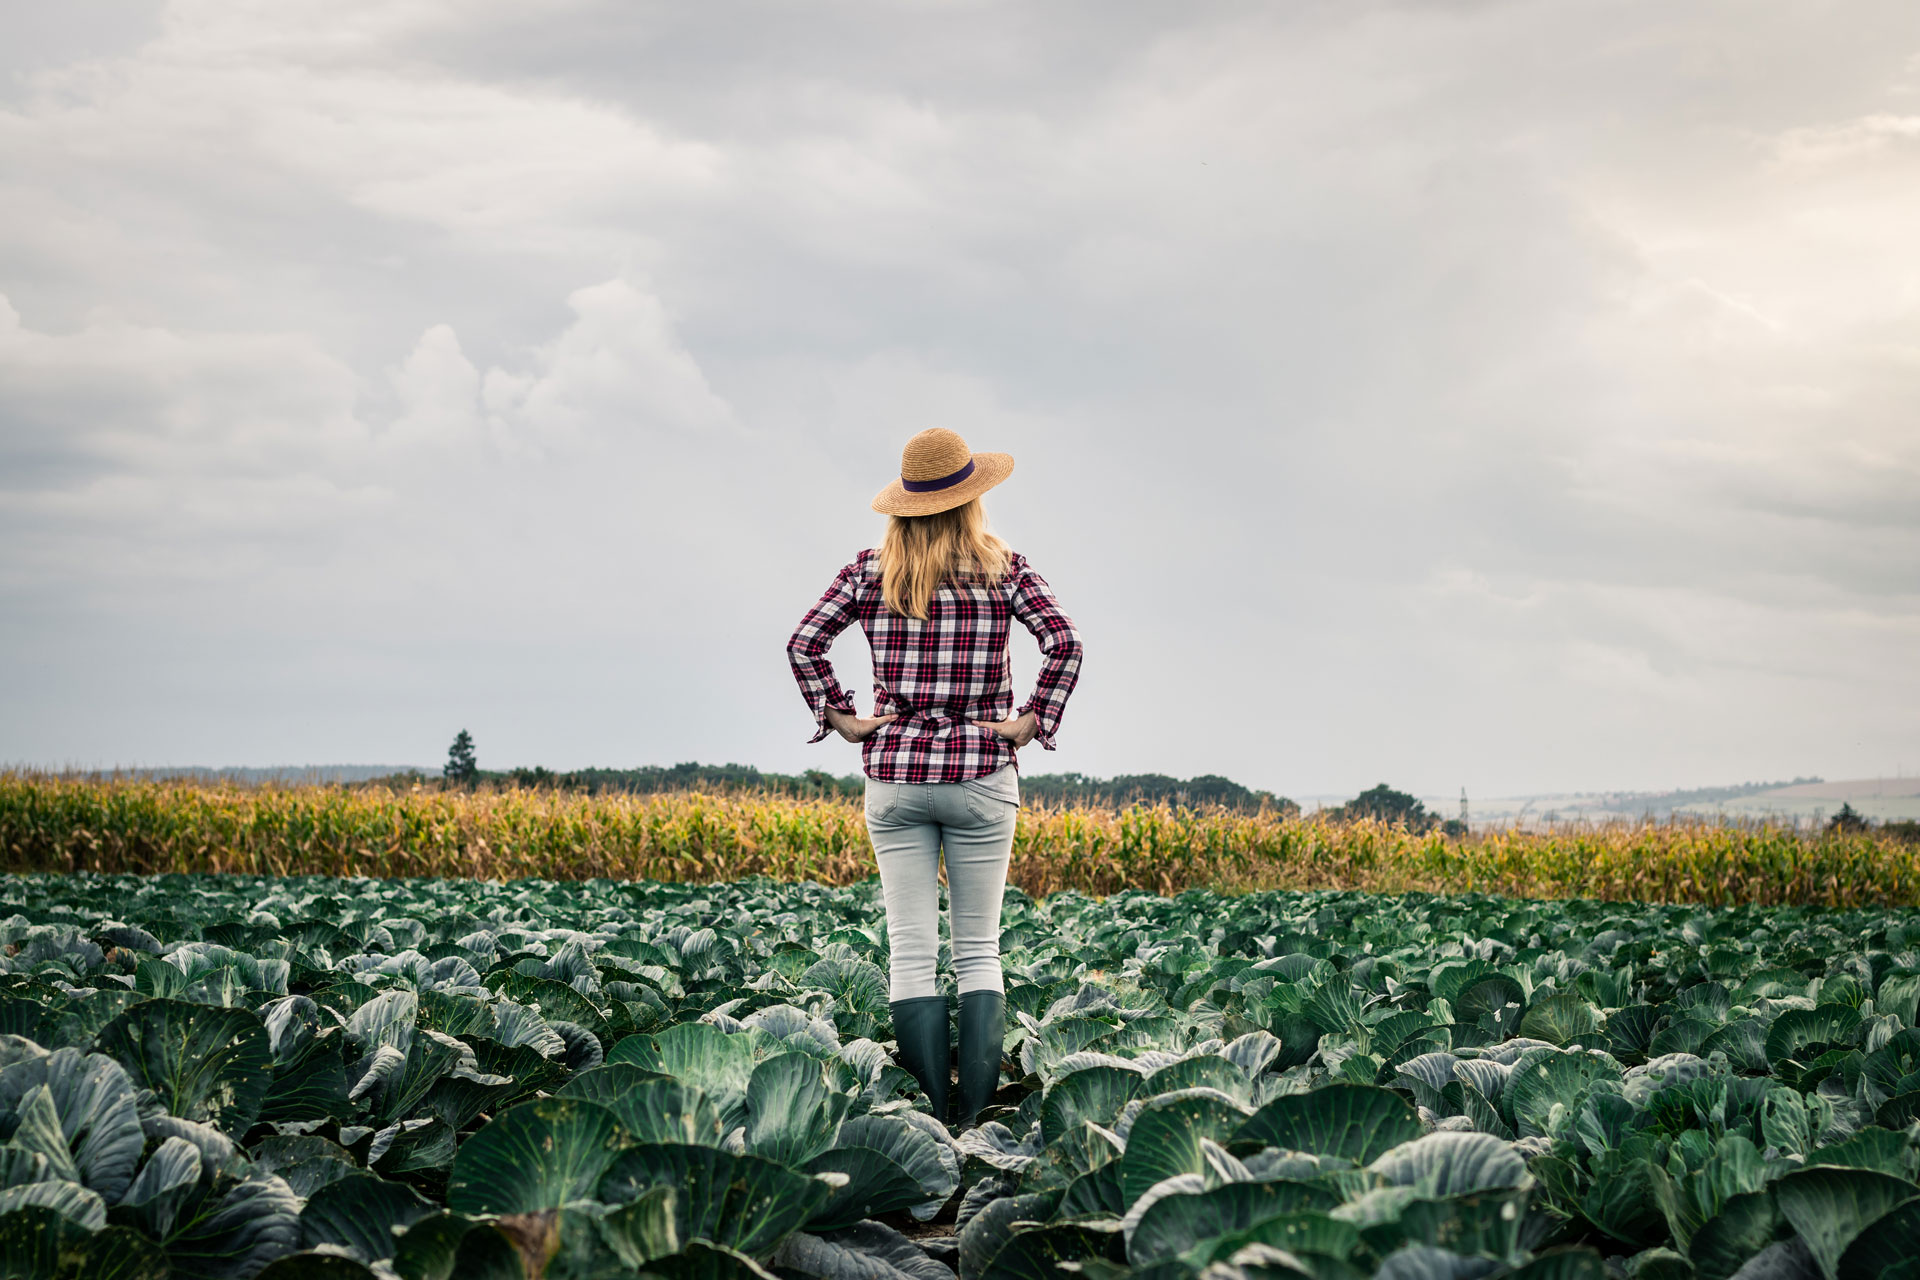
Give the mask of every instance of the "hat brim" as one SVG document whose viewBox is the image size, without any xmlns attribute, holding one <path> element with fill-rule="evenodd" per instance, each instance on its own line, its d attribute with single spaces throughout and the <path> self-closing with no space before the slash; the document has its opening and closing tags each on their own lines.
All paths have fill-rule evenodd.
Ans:
<svg viewBox="0 0 1920 1280">
<path fill-rule="evenodd" d="M 928 515 L 960 506 L 1002 482 L 1013 470 L 1014 462 L 1010 454 L 989 452 L 973 452 L 971 458 L 975 469 L 967 479 L 949 488 L 926 492 L 911 492 L 897 479 L 874 498 L 871 509 L 884 514 L 903 516 Z"/>
</svg>

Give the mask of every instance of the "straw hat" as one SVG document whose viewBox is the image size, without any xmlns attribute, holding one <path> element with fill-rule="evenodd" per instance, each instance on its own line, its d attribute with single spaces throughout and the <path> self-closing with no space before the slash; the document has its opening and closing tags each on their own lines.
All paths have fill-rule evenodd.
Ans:
<svg viewBox="0 0 1920 1280">
<path fill-rule="evenodd" d="M 943 428 L 930 428 L 913 435 L 903 450 L 900 478 L 879 493 L 871 504 L 874 511 L 897 516 L 929 515 L 962 505 L 1003 481 L 1012 472 L 1014 461 L 1008 453 L 972 452 L 961 435 Z"/>
</svg>

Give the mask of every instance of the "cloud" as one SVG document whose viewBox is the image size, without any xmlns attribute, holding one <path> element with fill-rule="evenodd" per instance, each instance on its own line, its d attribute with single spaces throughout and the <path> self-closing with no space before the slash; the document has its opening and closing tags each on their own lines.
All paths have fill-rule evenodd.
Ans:
<svg viewBox="0 0 1920 1280">
<path fill-rule="evenodd" d="M 660 300 L 626 281 L 616 280 L 572 292 L 567 301 L 576 318 L 565 331 L 533 352 L 533 370 L 524 374 L 491 369 L 483 383 L 488 419 L 503 447 L 511 450 L 526 440 L 537 453 L 545 440 L 565 439 L 576 443 L 594 430 L 642 436 L 661 429 L 687 431 L 727 421 L 729 407 L 713 392 L 696 361 L 679 342 Z"/>
<path fill-rule="evenodd" d="M 1891 146 L 1920 141 L 1920 116 L 1875 113 L 1840 125 L 1801 127 L 1787 130 L 1775 140 L 1775 152 L 1782 164 L 1793 166 L 1823 166 L 1839 161 L 1854 160 Z"/>
<path fill-rule="evenodd" d="M 517 462 L 533 458 L 567 469 L 625 465 L 642 456 L 658 434 L 704 429 L 728 422 L 728 406 L 714 395 L 656 298 L 630 282 L 617 279 L 570 295 L 576 321 L 528 354 L 524 369 L 490 368 L 482 378 L 450 324 L 431 325 L 387 376 L 390 405 L 306 335 L 198 332 L 134 325 L 106 315 L 67 335 L 30 328 L 0 294 L 0 386 L 6 387 L 2 449 L 11 483 L 0 489 L 0 515 L 20 539 L 10 567 L 23 580 L 129 576 L 205 578 L 204 556 L 238 574 L 237 556 L 257 572 L 288 539 L 327 537 L 343 548 L 410 520 L 406 509 L 497 501 Z"/>
<path fill-rule="evenodd" d="M 396 446 L 431 447 L 463 444 L 477 438 L 484 426 L 479 412 L 481 384 L 480 373 L 467 358 L 451 325 L 436 324 L 425 331 L 402 366 L 389 375 L 403 410 L 390 425 L 385 438 Z"/>
<path fill-rule="evenodd" d="M 171 1 L 96 44 L 81 17 L 39 16 L 0 105 L 0 660 L 43 677 L 0 727 L 0 758 L 428 758 L 469 720 L 490 759 L 572 763 L 709 758 L 853 768 L 808 748 L 779 642 L 834 569 L 878 535 L 868 504 L 914 429 L 939 423 L 1020 463 L 989 509 L 1049 577 L 1089 637 L 1088 675 L 1051 768 L 1220 773 L 1283 789 L 1672 785 L 1772 773 L 1879 771 L 1913 743 L 1920 691 L 1900 655 L 1918 620 L 1920 311 L 1905 278 L 1920 189 L 1912 171 L 1916 55 L 1901 6 L 1725 15 L 1642 3 L 1165 7 L 1105 3 L 694 7 L 573 0 L 561 5 Z M 1205 721 L 1190 734 L 1143 728 L 1143 709 Z"/>
<path fill-rule="evenodd" d="M 102 314 L 72 333 L 45 333 L 28 327 L 6 299 L 0 297 L 0 385 L 6 388 L 0 449 L 7 459 L 4 508 L 20 528 L 44 517 L 101 529 L 154 520 L 174 530 L 229 529 L 256 519 L 299 520 L 315 500 L 360 500 L 358 468 L 369 438 L 353 411 L 356 377 L 350 369 L 298 334 L 172 331 Z"/>
</svg>

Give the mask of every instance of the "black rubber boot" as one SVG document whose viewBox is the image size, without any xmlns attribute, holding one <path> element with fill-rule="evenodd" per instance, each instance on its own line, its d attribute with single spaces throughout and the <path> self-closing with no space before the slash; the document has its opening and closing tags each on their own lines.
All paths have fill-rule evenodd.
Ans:
<svg viewBox="0 0 1920 1280">
<path fill-rule="evenodd" d="M 958 1031 L 958 1105 L 955 1127 L 971 1125 L 982 1109 L 989 1105 L 1000 1085 L 1000 1072 L 1006 1026 L 1004 994 L 1000 991 L 980 990 L 962 993 L 959 998 Z"/>
<path fill-rule="evenodd" d="M 948 1001 L 944 994 L 889 1002 L 900 1063 L 915 1078 L 928 1100 L 931 1114 L 944 1124 L 947 1120 L 951 1062 Z"/>
</svg>

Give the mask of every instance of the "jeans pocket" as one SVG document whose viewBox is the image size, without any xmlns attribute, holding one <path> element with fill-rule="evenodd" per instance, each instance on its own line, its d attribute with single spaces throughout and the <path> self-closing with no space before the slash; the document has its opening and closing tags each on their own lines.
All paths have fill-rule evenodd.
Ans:
<svg viewBox="0 0 1920 1280">
<path fill-rule="evenodd" d="M 868 779 L 866 783 L 864 808 L 866 820 L 870 823 L 883 822 L 888 819 L 899 804 L 900 793 L 897 785 Z"/>
<path fill-rule="evenodd" d="M 964 787 L 965 804 L 971 814 L 983 824 L 990 824 L 1001 820 L 1009 813 L 1017 809 L 1017 805 L 1012 801 L 989 795 L 973 787 Z"/>
</svg>

